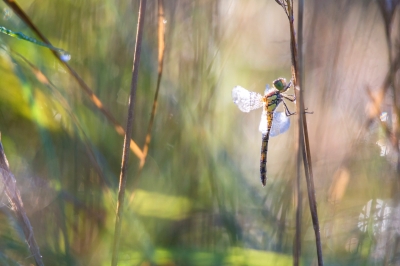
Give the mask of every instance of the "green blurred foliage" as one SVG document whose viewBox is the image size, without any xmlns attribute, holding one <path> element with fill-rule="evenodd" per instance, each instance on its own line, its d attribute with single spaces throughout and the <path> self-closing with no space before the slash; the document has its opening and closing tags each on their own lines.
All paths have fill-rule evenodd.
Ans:
<svg viewBox="0 0 400 266">
<path fill-rule="evenodd" d="M 166 24 L 164 68 L 149 153 L 143 171 L 138 175 L 139 159 L 131 153 L 120 252 L 120 265 L 291 265 L 295 221 L 293 199 L 293 182 L 296 175 L 296 117 L 292 117 L 292 126 L 288 133 L 270 139 L 268 153 L 268 182 L 264 189 L 259 182 L 259 156 L 262 135 L 257 131 L 260 112 L 241 113 L 231 101 L 231 89 L 237 84 L 260 93 L 277 77 L 290 77 L 289 27 L 283 11 L 274 1 L 186 1 L 165 1 Z M 110 265 L 123 140 L 48 49 L 0 34 L 0 128 L 4 147 L 46 265 Z M 377 91 L 388 71 L 387 52 L 383 24 L 377 5 L 372 1 L 311 1 L 306 1 L 305 20 L 305 104 L 315 114 L 307 115 L 325 265 L 374 265 L 396 256 L 388 251 L 397 233 L 372 219 L 382 206 L 367 210 L 369 200 L 383 199 L 395 213 L 396 207 L 394 182 L 397 176 L 393 163 L 396 159 L 393 150 L 383 157 L 376 141 L 385 139 L 377 122 L 365 130 L 367 98 L 366 86 Z M 92 89 L 109 111 L 125 127 L 137 21 L 138 1 L 21 1 L 19 3 L 54 46 L 62 48 L 72 54 L 70 64 Z M 133 139 L 141 148 L 144 143 L 153 102 L 157 78 L 158 39 L 157 30 L 157 1 L 148 1 L 140 66 L 139 83 L 135 105 Z M 4 194 L 0 214 L 0 265 L 28 265 L 33 261 Z M 302 261 L 304 265 L 316 265 L 315 242 L 304 180 L 303 184 Z M 17 32 L 36 37 L 2 1 L 0 25 Z M 39 80 L 27 62 L 37 67 L 54 85 L 48 86 Z M 360 215 L 364 211 L 368 217 L 365 229 L 359 229 Z M 391 101 L 389 96 L 383 108 L 391 116 Z M 383 227 L 374 232 L 374 225 Z M 395 214 L 390 220 L 396 224 Z"/>
</svg>

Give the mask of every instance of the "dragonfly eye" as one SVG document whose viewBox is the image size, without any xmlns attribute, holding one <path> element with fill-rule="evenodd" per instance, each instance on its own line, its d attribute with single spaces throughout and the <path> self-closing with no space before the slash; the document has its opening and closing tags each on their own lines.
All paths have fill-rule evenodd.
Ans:
<svg viewBox="0 0 400 266">
<path fill-rule="evenodd" d="M 288 88 L 287 87 L 286 79 L 284 78 L 279 78 L 273 81 L 273 83 L 274 87 L 280 91 L 283 91 Z"/>
</svg>

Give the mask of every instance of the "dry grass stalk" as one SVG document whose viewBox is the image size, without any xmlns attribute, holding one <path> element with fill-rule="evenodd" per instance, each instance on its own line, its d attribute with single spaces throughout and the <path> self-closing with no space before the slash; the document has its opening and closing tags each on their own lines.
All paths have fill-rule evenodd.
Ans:
<svg viewBox="0 0 400 266">
<path fill-rule="evenodd" d="M 295 89 L 296 100 L 298 101 L 297 109 L 299 125 L 299 137 L 297 149 L 297 184 L 296 188 L 297 192 L 296 221 L 296 236 L 294 250 L 294 265 L 299 265 L 299 260 L 301 247 L 300 238 L 301 234 L 300 229 L 301 212 L 300 169 L 301 159 L 303 160 L 305 175 L 306 179 L 310 210 L 314 229 L 318 261 L 318 265 L 323 265 L 322 249 L 316 201 L 315 194 L 314 181 L 312 169 L 310 148 L 309 141 L 307 123 L 305 113 L 303 94 L 303 77 L 302 54 L 302 30 L 304 1 L 300 0 L 298 14 L 299 19 L 298 30 L 298 43 L 296 43 L 296 39 L 294 25 L 294 11 L 293 0 L 275 0 L 284 10 L 287 16 L 290 28 L 290 42 L 292 65 L 292 78 Z M 300 53 L 297 52 L 299 47 Z"/>
<path fill-rule="evenodd" d="M 113 245 L 112 260 L 112 264 L 110 265 L 116 266 L 118 263 L 119 241 L 120 242 L 122 218 L 124 206 L 128 164 L 130 152 L 129 151 L 130 144 L 133 126 L 134 110 L 138 79 L 140 56 L 144 22 L 144 18 L 146 6 L 146 0 L 141 0 L 138 15 L 138 20 L 136 38 L 132 74 L 131 87 L 129 99 L 128 116 L 122 158 L 120 178 L 119 184 L 118 197 Z"/>
</svg>

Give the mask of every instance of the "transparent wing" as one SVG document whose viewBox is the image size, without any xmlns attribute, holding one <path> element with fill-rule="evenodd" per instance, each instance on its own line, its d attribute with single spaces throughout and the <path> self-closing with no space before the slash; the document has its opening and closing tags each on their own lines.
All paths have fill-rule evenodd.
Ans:
<svg viewBox="0 0 400 266">
<path fill-rule="evenodd" d="M 275 111 L 271 129 L 270 136 L 272 137 L 276 136 L 285 132 L 289 129 L 290 125 L 290 119 L 286 115 L 284 112 L 281 112 Z M 268 133 L 268 132 L 267 112 L 265 111 L 264 110 L 261 116 L 261 119 L 259 127 L 259 130 L 263 135 Z"/>
<path fill-rule="evenodd" d="M 274 137 L 285 132 L 289 129 L 290 125 L 290 120 L 288 116 L 286 116 L 285 112 L 279 112 L 275 111 L 271 129 L 270 136 Z"/>
<path fill-rule="evenodd" d="M 259 130 L 263 135 L 267 134 L 268 130 L 268 128 L 267 113 L 264 109 L 261 116 L 261 120 L 259 126 Z"/>
<path fill-rule="evenodd" d="M 233 101 L 238 107 L 242 112 L 248 112 L 252 110 L 257 109 L 263 106 L 263 102 L 262 100 L 263 98 L 261 94 L 255 92 L 251 92 L 239 86 L 237 86 L 232 89 L 232 97 Z"/>
<path fill-rule="evenodd" d="M 272 88 L 267 84 L 264 92 L 265 96 L 267 94 L 272 90 L 274 89 Z"/>
</svg>

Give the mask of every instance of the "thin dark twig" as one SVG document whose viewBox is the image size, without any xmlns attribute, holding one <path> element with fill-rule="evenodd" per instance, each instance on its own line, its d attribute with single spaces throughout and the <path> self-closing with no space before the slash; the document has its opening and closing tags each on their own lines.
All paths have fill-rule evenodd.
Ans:
<svg viewBox="0 0 400 266">
<path fill-rule="evenodd" d="M 289 13 L 287 4 L 285 4 L 285 2 L 281 0 L 275 0 L 275 2 L 283 8 L 288 18 L 289 18 Z"/>
<path fill-rule="evenodd" d="M 121 231 L 122 217 L 124 205 L 124 201 L 126 184 L 127 177 L 126 176 L 129 157 L 130 154 L 129 149 L 132 132 L 133 125 L 134 111 L 134 107 L 137 87 L 139 67 L 141 47 L 144 23 L 145 10 L 146 6 L 146 0 L 141 0 L 140 3 L 138 15 L 138 21 L 136 39 L 135 49 L 134 54 L 131 87 L 129 101 L 127 124 L 122 157 L 121 169 L 119 185 L 118 198 L 116 216 L 114 236 L 112 257 L 112 261 L 111 265 L 116 266 L 118 262 L 118 258 L 119 246 Z"/>
<path fill-rule="evenodd" d="M 12 208 L 16 215 L 19 225 L 22 227 L 26 242 L 27 242 L 31 253 L 34 258 L 36 265 L 40 266 L 44 265 L 42 259 L 38 246 L 34 237 L 33 229 L 31 225 L 28 217 L 25 211 L 21 197 L 20 192 L 16 185 L 16 180 L 9 168 L 9 164 L 4 151 L 3 146 L 0 139 L 0 174 L 5 188 L 5 192 L 11 204 Z"/>
<path fill-rule="evenodd" d="M 126 133 L 124 129 L 110 112 L 106 109 L 101 101 L 92 90 L 69 64 L 61 59 L 57 51 L 51 50 L 51 51 L 61 64 L 65 66 L 68 71 L 75 79 L 79 84 L 81 88 L 89 97 L 92 102 L 100 111 L 110 122 L 114 127 L 117 133 L 122 136 L 125 136 Z M 34 31 L 43 42 L 49 45 L 52 45 L 48 40 L 39 30 L 33 23 L 23 10 L 19 6 L 15 0 L 2 0 L 30 27 Z M 138 158 L 142 158 L 143 154 L 141 150 L 135 142 L 132 139 L 130 142 L 130 147 L 132 151 Z"/>
</svg>

